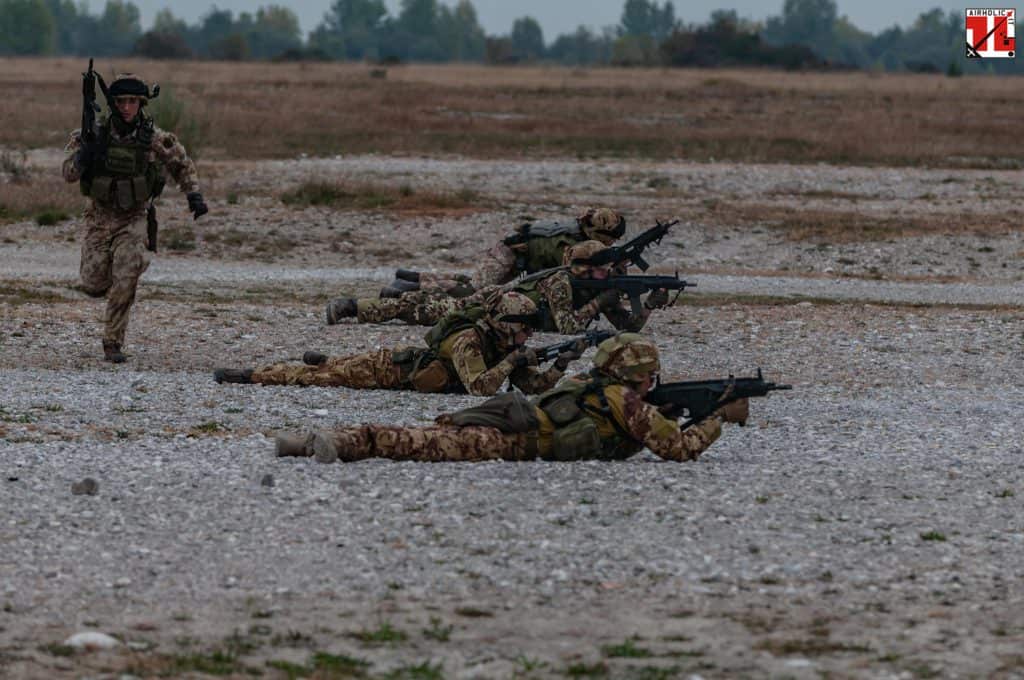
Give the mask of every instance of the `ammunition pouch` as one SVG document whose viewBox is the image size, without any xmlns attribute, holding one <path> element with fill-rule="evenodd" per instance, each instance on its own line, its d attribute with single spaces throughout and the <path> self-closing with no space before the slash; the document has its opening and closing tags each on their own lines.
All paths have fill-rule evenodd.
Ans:
<svg viewBox="0 0 1024 680">
<path fill-rule="evenodd" d="M 596 423 L 588 417 L 584 416 L 579 419 L 565 426 L 557 428 L 552 435 L 552 448 L 548 459 L 559 461 L 571 461 L 585 459 L 601 458 L 603 453 L 603 444 Z"/>
<path fill-rule="evenodd" d="M 427 393 L 438 393 L 448 391 L 450 383 L 449 373 L 444 363 L 438 359 L 433 351 L 423 348 L 406 348 L 392 353 L 392 363 L 398 367 L 403 379 L 407 379 L 416 391 Z"/>
</svg>

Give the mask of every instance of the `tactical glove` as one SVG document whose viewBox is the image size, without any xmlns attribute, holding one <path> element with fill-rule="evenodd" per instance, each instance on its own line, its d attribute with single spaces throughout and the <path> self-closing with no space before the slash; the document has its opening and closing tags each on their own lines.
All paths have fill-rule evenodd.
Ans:
<svg viewBox="0 0 1024 680">
<path fill-rule="evenodd" d="M 668 291 L 664 289 L 657 289 L 649 294 L 644 304 L 646 308 L 650 310 L 659 309 L 667 306 L 669 299 Z"/>
<path fill-rule="evenodd" d="M 87 144 L 83 142 L 82 146 L 78 149 L 75 161 L 76 168 L 81 172 L 93 166 L 98 149 L 95 145 Z"/>
<path fill-rule="evenodd" d="M 535 366 L 539 363 L 536 354 L 532 349 L 524 347 L 511 353 L 508 358 L 515 368 L 524 368 L 528 366 Z"/>
<path fill-rule="evenodd" d="M 577 340 L 573 348 L 560 352 L 555 361 L 554 365 L 559 371 L 564 372 L 570 363 L 580 358 L 588 347 L 584 340 Z"/>
<path fill-rule="evenodd" d="M 189 209 L 193 214 L 196 221 L 199 217 L 208 213 L 208 208 L 200 192 L 189 192 L 186 195 Z"/>
<path fill-rule="evenodd" d="M 732 402 L 716 410 L 714 414 L 721 418 L 725 422 L 738 424 L 744 427 L 749 417 L 749 401 L 746 397 Z"/>
</svg>

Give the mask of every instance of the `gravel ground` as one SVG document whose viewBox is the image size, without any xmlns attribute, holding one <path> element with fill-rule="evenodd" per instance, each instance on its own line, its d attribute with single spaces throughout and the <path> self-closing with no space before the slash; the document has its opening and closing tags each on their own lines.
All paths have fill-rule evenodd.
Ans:
<svg viewBox="0 0 1024 680">
<path fill-rule="evenodd" d="M 804 274 L 772 264 L 818 245 L 788 242 L 771 233 L 699 227 L 700 245 L 662 248 L 656 262 L 700 282 L 694 295 L 655 318 L 648 330 L 664 350 L 664 376 L 689 378 L 755 370 L 796 389 L 754 402 L 749 427 L 733 427 L 696 464 L 666 464 L 647 453 L 625 463 L 432 465 L 375 461 L 336 467 L 272 458 L 272 436 L 277 430 L 369 421 L 420 423 L 476 400 L 368 391 L 218 386 L 209 378 L 212 367 L 295 359 L 307 348 L 343 352 L 415 342 L 424 328 L 323 326 L 320 304 L 336 287 L 372 291 L 400 261 L 385 254 L 358 257 L 361 268 L 335 268 L 339 255 L 312 248 L 268 260 L 225 261 L 201 246 L 191 256 L 159 256 L 146 276 L 130 331 L 129 364 L 114 368 L 97 359 L 99 303 L 71 290 L 78 262 L 63 232 L 16 224 L 0 250 L 0 488 L 0 677 L 34 678 L 236 674 L 402 677 L 1023 677 L 1024 623 L 1021 425 L 1024 323 L 1017 266 L 1020 233 L 953 235 L 842 246 L 883 254 L 878 277 L 829 271 L 825 256 Z M 341 173 L 481 182 L 504 169 L 529 190 L 556 176 L 553 192 L 622 186 L 605 175 L 672 173 L 673 183 L 706 182 L 709 192 L 737 191 L 755 181 L 766 196 L 778 184 L 860 192 L 927 211 L 924 186 L 969 202 L 964 181 L 944 182 L 948 172 L 835 168 L 599 165 L 554 162 L 502 164 L 397 158 L 225 166 L 220 182 L 260 181 L 325 165 Z M 478 218 L 501 227 L 496 213 L 409 220 L 402 246 L 418 254 L 436 229 L 468 230 Z M 62 641 L 82 629 L 109 632 L 127 643 L 111 651 L 72 656 Z M 919 275 L 908 265 L 923 244 L 942 254 L 949 269 Z M 379 227 L 387 216 L 333 215 L 340 225 Z M 999 187 L 1019 188 L 1021 173 L 980 173 Z M 71 485 L 89 476 L 99 483 L 97 495 L 74 495 Z M 458 242 L 450 264 L 469 266 L 469 248 Z M 258 209 L 242 202 L 239 225 Z M 1006 250 L 972 255 L 994 241 Z"/>
</svg>

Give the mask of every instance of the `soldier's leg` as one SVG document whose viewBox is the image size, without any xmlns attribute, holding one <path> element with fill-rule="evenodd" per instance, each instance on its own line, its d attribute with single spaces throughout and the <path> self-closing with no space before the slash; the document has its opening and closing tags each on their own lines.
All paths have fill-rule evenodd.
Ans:
<svg viewBox="0 0 1024 680">
<path fill-rule="evenodd" d="M 254 370 L 251 379 L 253 383 L 272 385 L 289 385 L 335 387 L 347 387 L 359 389 L 398 389 L 404 386 L 400 370 L 394 363 L 391 349 L 381 349 L 373 352 L 341 357 L 331 357 L 321 364 L 313 366 L 284 363 Z"/>
<path fill-rule="evenodd" d="M 488 250 L 475 270 L 471 280 L 472 285 L 478 290 L 487 286 L 502 284 L 513 280 L 517 273 L 514 252 L 501 241 Z"/>
<path fill-rule="evenodd" d="M 372 299 L 361 299 L 357 301 L 357 320 L 361 323 L 381 323 L 396 319 L 411 325 L 434 325 L 442 318 L 460 308 L 460 300 L 438 292 L 417 291 L 405 294 L 398 298 Z"/>
<path fill-rule="evenodd" d="M 496 460 L 529 460 L 535 457 L 529 446 L 527 434 L 506 434 L 494 428 L 474 426 L 466 427 L 441 426 L 415 427 L 401 427 L 374 425 L 359 426 L 317 432 L 311 445 L 319 462 L 331 462 L 336 459 L 347 462 L 376 457 L 398 460 L 433 462 L 461 462 Z"/>
<path fill-rule="evenodd" d="M 105 324 L 104 342 L 114 343 L 119 346 L 123 344 L 131 307 L 134 303 L 139 279 L 151 262 L 145 246 L 145 216 L 124 225 L 117 231 L 112 242 L 111 278 Z"/>
<path fill-rule="evenodd" d="M 474 292 L 470 277 L 455 273 L 442 273 L 444 274 L 421 272 L 419 276 L 420 291 L 435 292 L 458 298 L 466 297 Z"/>
<path fill-rule="evenodd" d="M 82 238 L 80 265 L 80 276 L 82 290 L 92 297 L 103 297 L 111 287 L 111 266 L 112 262 L 110 242 L 111 238 L 110 227 L 89 213 L 85 217 Z"/>
</svg>

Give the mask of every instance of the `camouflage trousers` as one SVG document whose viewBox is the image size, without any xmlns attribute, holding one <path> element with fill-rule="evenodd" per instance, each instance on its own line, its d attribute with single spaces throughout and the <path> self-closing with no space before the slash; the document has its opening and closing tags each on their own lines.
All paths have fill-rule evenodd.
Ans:
<svg viewBox="0 0 1024 680">
<path fill-rule="evenodd" d="M 473 426 L 461 427 L 437 425 L 425 427 L 401 427 L 377 425 L 361 425 L 363 426 L 334 429 L 326 432 L 337 449 L 340 460 L 348 462 L 377 457 L 395 460 L 434 462 L 464 462 L 498 460 L 520 461 L 535 459 L 536 453 L 527 434 L 509 434 L 490 427 Z"/>
<path fill-rule="evenodd" d="M 445 316 L 465 307 L 468 301 L 475 299 L 476 295 L 459 299 L 438 291 L 421 290 L 404 294 L 397 298 L 365 299 L 357 299 L 357 322 L 362 323 L 382 323 L 397 319 L 411 325 L 433 326 Z"/>
<path fill-rule="evenodd" d="M 473 288 L 477 290 L 490 286 L 503 284 L 513 280 L 517 276 L 516 259 L 515 254 L 510 247 L 499 241 L 481 257 L 469 281 Z M 462 275 L 450 273 L 441 274 L 421 273 L 420 278 L 421 291 L 438 292 L 451 295 L 453 290 L 457 288 L 460 280 L 466 278 Z"/>
<path fill-rule="evenodd" d="M 412 389 L 411 385 L 393 360 L 393 351 L 389 349 L 382 349 L 362 354 L 328 358 L 323 364 L 317 366 L 298 364 L 282 363 L 255 370 L 251 378 L 254 383 L 270 385 L 287 385 L 337 387 L 346 387 L 358 389 Z"/>
<path fill-rule="evenodd" d="M 92 207 L 84 214 L 80 267 L 80 277 L 83 290 L 93 297 L 107 296 L 107 302 L 103 340 L 121 345 L 124 341 L 130 310 L 135 300 L 138 281 L 151 262 L 146 247 L 146 212 L 121 217 Z"/>
</svg>

